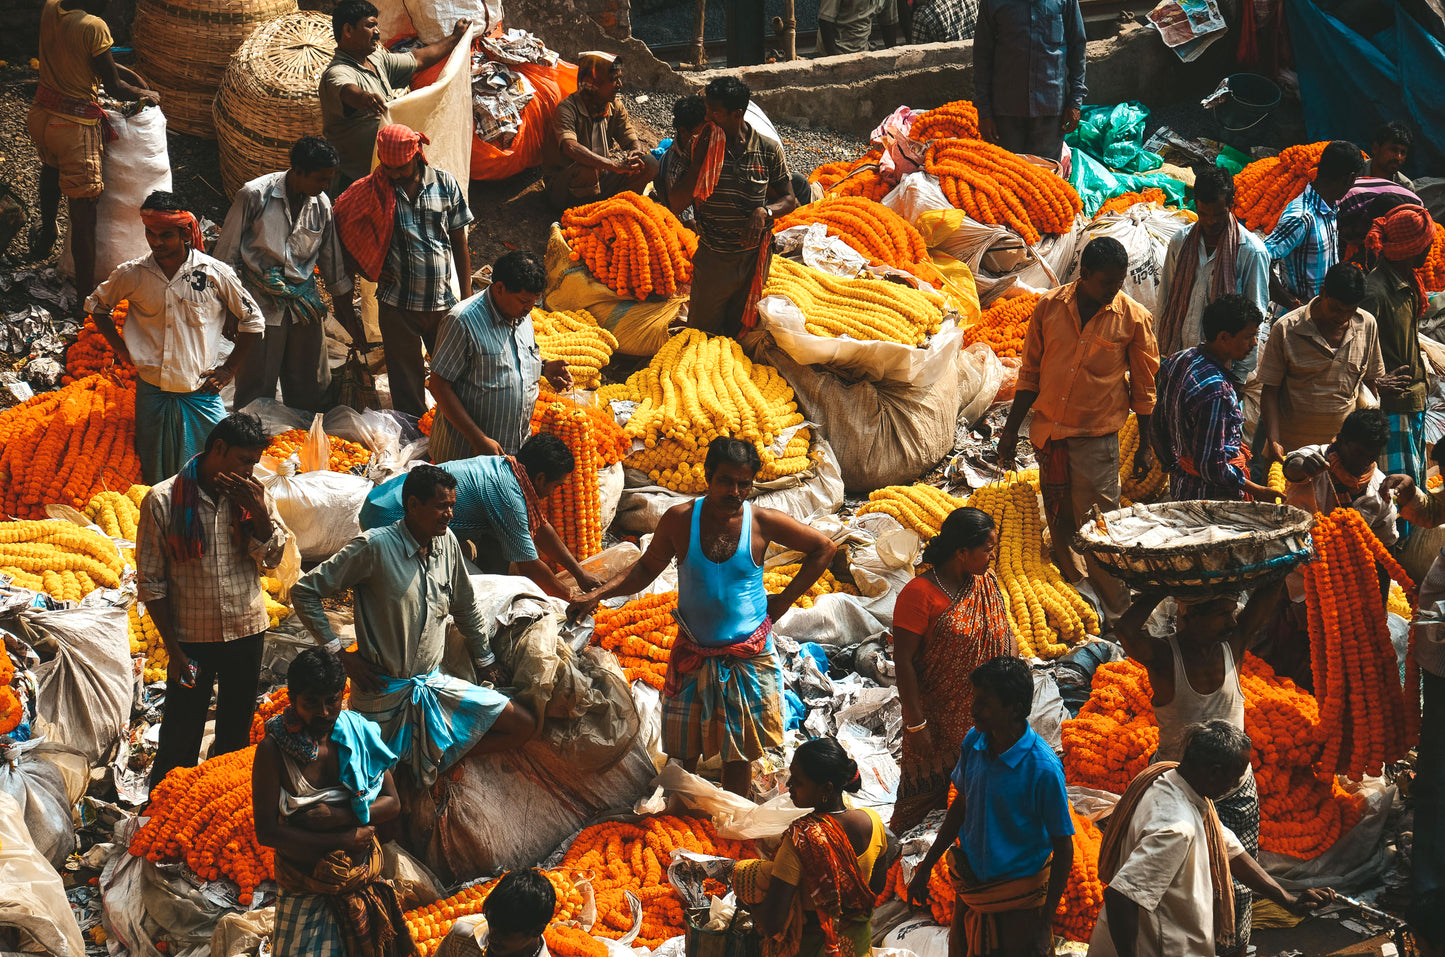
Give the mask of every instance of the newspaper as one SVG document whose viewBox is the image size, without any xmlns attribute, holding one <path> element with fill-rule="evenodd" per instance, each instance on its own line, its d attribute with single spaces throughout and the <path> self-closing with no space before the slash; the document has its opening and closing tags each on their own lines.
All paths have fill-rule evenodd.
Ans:
<svg viewBox="0 0 1445 957">
<path fill-rule="evenodd" d="M 1211 45 L 1227 32 L 1227 24 L 1214 0 L 1163 0 L 1148 13 L 1149 20 L 1158 30 L 1165 44 L 1175 51 L 1183 62 L 1190 62 L 1197 58 Z"/>
</svg>

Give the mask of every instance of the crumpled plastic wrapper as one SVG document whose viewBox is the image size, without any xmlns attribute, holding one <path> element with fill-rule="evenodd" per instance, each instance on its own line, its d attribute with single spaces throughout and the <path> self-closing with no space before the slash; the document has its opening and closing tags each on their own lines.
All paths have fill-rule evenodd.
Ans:
<svg viewBox="0 0 1445 957">
<path fill-rule="evenodd" d="M 481 42 L 482 51 L 489 59 L 508 64 L 531 63 L 555 68 L 560 56 L 550 49 L 536 36 L 526 31 L 518 29 L 509 29 L 500 36 L 484 38 Z"/>
<path fill-rule="evenodd" d="M 71 281 L 61 275 L 53 265 L 36 269 L 24 269 L 0 274 L 0 291 L 9 292 L 22 286 L 30 298 L 50 303 L 62 314 L 68 314 L 80 298 Z M 40 307 L 31 306 L 32 310 Z"/>
<path fill-rule="evenodd" d="M 520 129 L 522 114 L 535 95 L 535 89 L 526 77 L 509 69 L 504 64 L 487 59 L 483 53 L 474 53 L 472 60 L 473 113 L 475 134 L 481 140 L 504 149 L 509 147 Z"/>
</svg>

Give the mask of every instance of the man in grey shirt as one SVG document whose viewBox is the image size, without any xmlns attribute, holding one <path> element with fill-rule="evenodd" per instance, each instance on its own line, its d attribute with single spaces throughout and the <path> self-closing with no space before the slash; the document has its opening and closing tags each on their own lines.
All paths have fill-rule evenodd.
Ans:
<svg viewBox="0 0 1445 957">
<path fill-rule="evenodd" d="M 405 93 L 414 75 L 445 59 L 470 28 L 470 20 L 459 19 L 452 34 L 439 42 L 397 55 L 382 48 L 377 8 L 367 0 L 340 0 L 332 14 L 336 50 L 319 83 L 323 136 L 339 151 L 340 163 L 330 196 L 339 196 L 351 183 L 369 173 L 378 131 L 389 121 L 387 102 Z"/>
</svg>

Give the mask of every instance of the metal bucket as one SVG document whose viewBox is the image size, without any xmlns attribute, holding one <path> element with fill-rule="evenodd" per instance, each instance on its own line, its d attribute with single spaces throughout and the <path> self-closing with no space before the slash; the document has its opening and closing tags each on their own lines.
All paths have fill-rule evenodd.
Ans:
<svg viewBox="0 0 1445 957">
<path fill-rule="evenodd" d="M 1216 119 L 1224 129 L 1234 132 L 1241 132 L 1252 128 L 1262 121 L 1278 106 L 1282 95 L 1280 87 L 1267 77 L 1252 73 L 1237 73 L 1225 78 L 1215 92 L 1203 101 L 1202 105 L 1211 109 Z"/>
</svg>

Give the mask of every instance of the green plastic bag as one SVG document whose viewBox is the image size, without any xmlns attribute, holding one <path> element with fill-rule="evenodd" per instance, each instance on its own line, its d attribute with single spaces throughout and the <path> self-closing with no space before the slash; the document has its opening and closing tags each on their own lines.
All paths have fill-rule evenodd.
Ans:
<svg viewBox="0 0 1445 957">
<path fill-rule="evenodd" d="M 1141 173 L 1160 168 L 1163 161 L 1159 155 L 1143 149 L 1144 130 L 1149 116 L 1148 108 L 1136 101 L 1111 106 L 1090 106 L 1083 109 L 1079 126 L 1065 138 L 1070 146 L 1084 150 L 1111 170 L 1129 173 Z"/>
<path fill-rule="evenodd" d="M 1180 181 L 1162 173 L 1133 174 L 1112 172 L 1081 148 L 1072 148 L 1069 181 L 1082 198 L 1085 215 L 1092 217 L 1107 200 L 1128 192 L 1140 192 L 1149 187 L 1159 188 L 1165 193 L 1168 205 L 1184 208 L 1192 208 L 1192 201 L 1186 199 L 1187 187 Z"/>
</svg>

